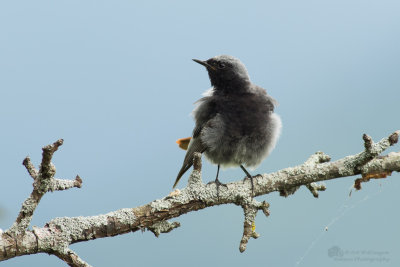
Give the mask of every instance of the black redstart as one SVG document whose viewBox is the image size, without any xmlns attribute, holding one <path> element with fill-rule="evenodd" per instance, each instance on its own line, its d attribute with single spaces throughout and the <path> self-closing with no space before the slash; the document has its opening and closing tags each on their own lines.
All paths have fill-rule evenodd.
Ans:
<svg viewBox="0 0 400 267">
<path fill-rule="evenodd" d="M 192 59 L 196 62 L 206 67 L 211 82 L 212 88 L 205 92 L 204 97 L 197 101 L 193 114 L 196 124 L 191 138 L 184 138 L 177 141 L 180 147 L 187 150 L 183 165 L 178 174 L 173 187 L 175 187 L 184 173 L 193 165 L 193 156 L 195 152 L 204 153 L 207 159 L 218 166 L 215 182 L 218 188 L 221 184 L 218 177 L 220 167 L 240 166 L 250 179 L 253 193 L 254 187 L 252 177 L 244 167 L 256 167 L 266 158 L 275 146 L 280 134 L 281 126 L 280 117 L 274 113 L 274 106 L 278 103 L 267 94 L 265 89 L 251 83 L 247 70 L 241 61 L 231 56 L 221 55 L 204 61 Z"/>
</svg>

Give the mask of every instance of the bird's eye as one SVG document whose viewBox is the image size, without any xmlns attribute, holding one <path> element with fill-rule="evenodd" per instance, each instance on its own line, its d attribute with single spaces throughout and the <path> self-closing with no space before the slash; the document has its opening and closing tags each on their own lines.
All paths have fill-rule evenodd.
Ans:
<svg viewBox="0 0 400 267">
<path fill-rule="evenodd" d="M 219 64 L 218 62 L 218 67 L 219 69 L 223 69 L 227 66 L 225 64 L 220 62 Z"/>
</svg>

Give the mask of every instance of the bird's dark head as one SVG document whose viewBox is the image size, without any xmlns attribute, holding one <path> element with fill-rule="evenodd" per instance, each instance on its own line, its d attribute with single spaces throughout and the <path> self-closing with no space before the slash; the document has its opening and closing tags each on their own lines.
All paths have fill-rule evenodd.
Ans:
<svg viewBox="0 0 400 267">
<path fill-rule="evenodd" d="M 250 83 L 250 79 L 246 68 L 242 62 L 238 59 L 228 55 L 220 55 L 222 56 L 217 56 L 204 61 L 193 59 L 196 62 L 206 67 L 208 72 L 211 83 L 216 89 L 229 90 L 246 87 L 244 86 Z"/>
</svg>

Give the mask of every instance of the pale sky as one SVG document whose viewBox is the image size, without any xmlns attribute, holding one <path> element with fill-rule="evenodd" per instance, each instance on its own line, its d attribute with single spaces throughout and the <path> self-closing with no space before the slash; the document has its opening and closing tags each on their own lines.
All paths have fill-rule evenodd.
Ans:
<svg viewBox="0 0 400 267">
<path fill-rule="evenodd" d="M 276 110 L 283 122 L 282 135 L 274 151 L 252 174 L 267 173 L 300 164 L 316 151 L 325 151 L 333 160 L 363 151 L 362 133 L 368 133 L 376 142 L 399 128 L 400 74 L 400 2 L 394 1 L 192 1 L 0 1 L 0 161 L 1 167 L 0 228 L 7 229 L 15 219 L 22 203 L 30 195 L 32 181 L 21 163 L 28 154 L 36 165 L 41 161 L 41 147 L 63 137 L 65 142 L 53 158 L 58 178 L 73 179 L 78 173 L 83 179 L 83 188 L 46 194 L 35 213 L 32 224 L 41 227 L 52 218 L 66 216 L 88 216 L 145 204 L 169 194 L 185 153 L 177 147 L 174 140 L 191 135 L 194 124 L 190 115 L 194 103 L 210 85 L 205 69 L 192 62 L 192 58 L 206 59 L 221 54 L 231 54 L 244 62 L 254 83 L 265 88 L 280 104 Z M 140 232 L 76 244 L 70 247 L 93 266 L 333 266 L 400 266 L 399 224 L 400 217 L 396 209 L 399 202 L 400 174 L 394 174 L 389 178 L 365 183 L 361 191 L 349 193 L 355 177 L 326 182 L 327 190 L 316 200 L 305 187 L 289 198 L 279 197 L 277 192 L 257 199 L 270 202 L 271 217 L 258 214 L 256 225 L 260 238 L 249 241 L 246 252 L 241 254 L 238 249 L 243 227 L 242 209 L 231 204 L 188 214 L 176 219 L 182 226 L 157 238 L 150 232 Z M 0 263 L 0 266 L 66 266 L 57 257 L 42 254 L 21 257 Z M 244 175 L 240 168 L 221 171 L 219 180 L 226 182 L 242 179 Z M 203 182 L 215 180 L 216 166 L 203 162 Z M 330 256 L 327 251 L 339 250 L 344 253 L 341 258 Z M 186 185 L 188 174 L 178 184 L 181 189 Z M 399 144 L 387 152 L 400 150 Z"/>
</svg>

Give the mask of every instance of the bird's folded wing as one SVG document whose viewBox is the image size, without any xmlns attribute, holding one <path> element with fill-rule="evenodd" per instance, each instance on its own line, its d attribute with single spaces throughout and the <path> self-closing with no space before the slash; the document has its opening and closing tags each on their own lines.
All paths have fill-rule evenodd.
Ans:
<svg viewBox="0 0 400 267">
<path fill-rule="evenodd" d="M 173 188 L 176 186 L 180 179 L 187 170 L 193 165 L 193 161 L 194 153 L 196 152 L 203 153 L 206 149 L 205 145 L 201 142 L 199 135 L 198 137 L 194 138 L 192 138 L 189 144 L 187 152 L 184 159 L 183 165 L 178 174 L 175 182 L 173 186 Z"/>
</svg>

